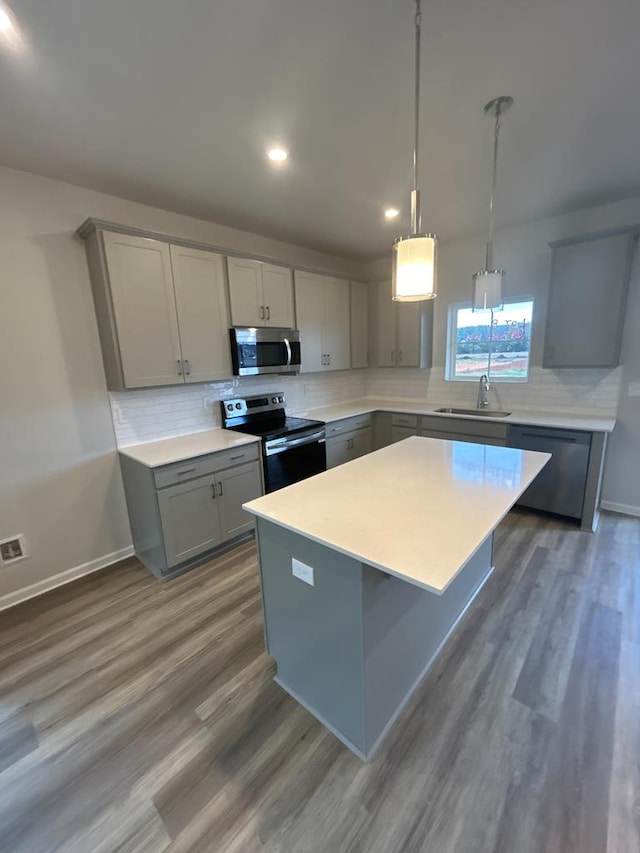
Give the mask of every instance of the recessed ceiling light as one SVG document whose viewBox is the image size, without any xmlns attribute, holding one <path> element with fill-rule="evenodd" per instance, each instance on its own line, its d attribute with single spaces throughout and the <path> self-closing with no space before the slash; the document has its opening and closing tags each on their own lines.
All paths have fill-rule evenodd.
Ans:
<svg viewBox="0 0 640 853">
<path fill-rule="evenodd" d="M 6 46 L 15 51 L 22 51 L 26 46 L 23 35 L 21 32 L 12 9 L 2 0 L 0 0 L 0 37 Z"/>
<path fill-rule="evenodd" d="M 400 211 L 396 208 L 391 207 L 384 210 L 384 214 L 386 219 L 390 220 L 398 217 Z"/>
<path fill-rule="evenodd" d="M 279 147 L 275 147 L 267 150 L 267 155 L 270 160 L 274 162 L 282 162 L 288 159 L 288 152 L 286 149 Z"/>
<path fill-rule="evenodd" d="M 5 32 L 12 29 L 12 22 L 9 15 L 6 10 L 0 6 L 0 32 Z"/>
</svg>

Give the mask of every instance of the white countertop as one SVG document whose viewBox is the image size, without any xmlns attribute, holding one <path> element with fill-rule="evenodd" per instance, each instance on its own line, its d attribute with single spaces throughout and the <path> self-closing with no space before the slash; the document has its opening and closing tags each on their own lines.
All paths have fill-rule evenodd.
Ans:
<svg viewBox="0 0 640 853">
<path fill-rule="evenodd" d="M 611 432 L 615 425 L 615 417 L 567 412 L 527 411 L 512 411 L 508 417 L 500 418 L 485 418 L 475 415 L 459 415 L 447 413 L 440 413 L 435 410 L 448 406 L 459 408 L 465 408 L 465 404 L 455 403 L 430 403 L 418 400 L 403 400 L 368 398 L 363 398 L 358 400 L 297 412 L 295 414 L 326 422 L 330 422 L 349 417 L 377 411 L 382 411 L 412 414 L 432 415 L 436 417 L 457 418 L 465 420 L 484 420 L 496 423 L 504 423 L 532 425 L 565 429 L 577 429 L 592 432 Z M 472 404 L 466 408 L 474 408 Z"/>
<path fill-rule="evenodd" d="M 405 440 L 248 503 L 243 507 L 251 513 L 437 594 L 442 594 L 475 551 L 490 534 L 550 458 L 549 454 L 476 444 L 417 437 Z"/>
<path fill-rule="evenodd" d="M 222 429 L 212 429 L 206 431 L 173 438 L 159 440 L 131 446 L 119 449 L 119 453 L 152 468 L 224 450 L 236 448 L 240 446 L 260 441 L 259 437 Z"/>
</svg>

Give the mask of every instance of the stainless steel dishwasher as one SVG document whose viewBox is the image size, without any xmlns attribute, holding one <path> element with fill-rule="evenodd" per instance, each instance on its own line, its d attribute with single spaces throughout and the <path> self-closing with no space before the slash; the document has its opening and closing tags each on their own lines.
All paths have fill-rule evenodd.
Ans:
<svg viewBox="0 0 640 853">
<path fill-rule="evenodd" d="M 538 427 L 510 426 L 509 445 L 516 448 L 551 453 L 552 458 L 517 503 L 524 506 L 578 519 L 582 517 L 591 443 L 591 434 L 586 432 Z"/>
</svg>

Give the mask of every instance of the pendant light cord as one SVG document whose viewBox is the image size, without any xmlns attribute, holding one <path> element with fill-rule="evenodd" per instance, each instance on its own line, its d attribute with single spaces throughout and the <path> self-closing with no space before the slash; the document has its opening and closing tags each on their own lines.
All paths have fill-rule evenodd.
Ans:
<svg viewBox="0 0 640 853">
<path fill-rule="evenodd" d="M 421 0 L 416 0 L 415 29 L 415 90 L 414 113 L 414 144 L 413 167 L 413 191 L 411 199 L 411 228 L 412 234 L 420 233 L 421 225 L 420 201 L 418 187 L 418 176 L 419 128 L 420 71 L 421 35 Z"/>
<path fill-rule="evenodd" d="M 496 192 L 497 180 L 498 149 L 501 118 L 501 109 L 497 105 L 495 116 L 494 142 L 493 163 L 493 171 L 492 186 L 489 207 L 489 230 L 488 239 L 486 247 L 486 271 L 493 271 L 493 246 L 494 224 L 494 205 Z"/>
</svg>

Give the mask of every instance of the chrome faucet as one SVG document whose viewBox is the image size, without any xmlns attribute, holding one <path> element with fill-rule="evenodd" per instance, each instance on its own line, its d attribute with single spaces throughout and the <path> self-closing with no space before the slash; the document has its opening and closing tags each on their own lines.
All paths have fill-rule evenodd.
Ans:
<svg viewBox="0 0 640 853">
<path fill-rule="evenodd" d="M 480 378 L 477 402 L 477 409 L 487 408 L 489 405 L 487 394 L 490 389 L 490 383 L 487 375 L 483 374 Z"/>
</svg>

